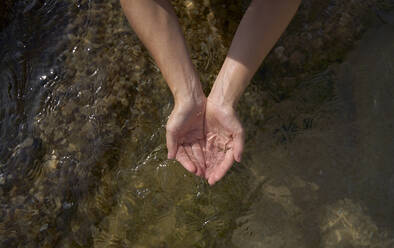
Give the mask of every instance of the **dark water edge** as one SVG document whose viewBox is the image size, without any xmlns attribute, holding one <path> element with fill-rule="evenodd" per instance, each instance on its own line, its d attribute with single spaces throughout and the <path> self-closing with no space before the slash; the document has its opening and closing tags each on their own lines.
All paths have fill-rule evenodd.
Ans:
<svg viewBox="0 0 394 248">
<path fill-rule="evenodd" d="M 0 32 L 0 93 L 0 245 L 12 247 L 391 247 L 393 243 L 393 144 L 392 138 L 393 80 L 392 31 L 390 1 L 339 2 L 335 1 L 305 1 L 298 15 L 256 76 L 240 105 L 239 111 L 248 134 L 247 153 L 242 164 L 236 165 L 221 183 L 211 189 L 204 181 L 187 174 L 178 164 L 166 160 L 163 127 L 172 105 L 171 97 L 157 68 L 129 27 L 121 12 L 118 1 L 15 1 L 15 19 Z M 173 1 L 180 17 L 193 58 L 206 88 L 211 84 L 224 57 L 231 36 L 241 15 L 237 1 L 230 1 L 226 12 L 221 1 L 195 2 Z M 352 52 L 348 54 L 365 30 L 369 30 Z M 234 19 L 224 21 L 229 11 Z"/>
</svg>

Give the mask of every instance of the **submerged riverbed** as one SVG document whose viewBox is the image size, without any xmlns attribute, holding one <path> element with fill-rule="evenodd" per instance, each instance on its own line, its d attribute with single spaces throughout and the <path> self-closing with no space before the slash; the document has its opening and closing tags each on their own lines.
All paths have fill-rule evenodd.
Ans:
<svg viewBox="0 0 394 248">
<path fill-rule="evenodd" d="M 178 163 L 166 159 L 164 126 L 172 107 L 172 98 L 158 69 L 129 26 L 121 11 L 119 1 L 14 1 L 13 16 L 0 34 L 0 247 L 11 247 L 312 247 L 394 247 L 394 138 L 394 14 L 392 1 L 304 1 L 298 14 L 253 80 L 240 103 L 238 111 L 247 132 L 247 141 L 243 163 L 235 165 L 221 182 L 211 188 L 204 180 L 188 174 Z M 196 66 L 206 91 L 215 79 L 245 4 L 241 1 L 189 1 L 172 1 L 179 16 Z"/>
</svg>

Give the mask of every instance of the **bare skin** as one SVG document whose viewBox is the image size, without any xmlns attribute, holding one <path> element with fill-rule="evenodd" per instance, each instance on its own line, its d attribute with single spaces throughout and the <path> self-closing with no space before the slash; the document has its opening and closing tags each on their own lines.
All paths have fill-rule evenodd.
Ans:
<svg viewBox="0 0 394 248">
<path fill-rule="evenodd" d="M 238 101 L 251 79 L 266 56 L 280 37 L 296 12 L 296 11 L 302 0 L 253 0 L 243 17 L 234 37 L 227 56 L 208 97 L 206 109 L 206 115 L 205 134 L 207 141 L 212 140 L 214 144 L 207 143 L 207 149 L 206 161 L 207 169 L 206 178 L 211 185 L 215 183 L 221 179 L 235 161 L 241 162 L 242 155 L 244 144 L 244 132 L 235 112 L 235 108 Z M 228 146 L 223 148 L 223 141 Z"/>
<path fill-rule="evenodd" d="M 168 1 L 164 0 L 121 0 L 122 7 L 132 27 L 150 52 L 158 65 L 174 96 L 175 106 L 167 123 L 167 137 L 168 159 L 176 158 L 187 170 L 197 175 L 205 177 L 211 186 L 222 178 L 231 167 L 234 161 L 241 161 L 244 144 L 244 131 L 235 111 L 236 104 L 259 66 L 277 41 L 291 20 L 302 0 L 253 0 L 241 21 L 233 40 L 229 51 L 208 98 L 204 97 L 199 79 L 190 59 L 181 30 L 174 12 Z"/>
<path fill-rule="evenodd" d="M 208 99 L 206 109 L 205 129 L 206 143 L 205 149 L 206 169 L 205 177 L 210 185 L 212 185 L 222 178 L 231 167 L 235 159 L 240 163 L 243 148 L 244 138 L 244 132 L 241 124 L 237 117 L 234 109 L 230 106 L 221 106 Z"/>
<path fill-rule="evenodd" d="M 168 153 L 168 159 L 177 159 L 187 170 L 200 176 L 203 176 L 205 171 L 205 164 L 203 152 L 204 136 L 203 130 L 206 98 L 202 90 L 200 81 L 192 63 L 186 47 L 185 41 L 175 13 L 169 2 L 165 0 L 121 0 L 121 5 L 130 24 L 140 39 L 147 48 L 155 60 L 163 75 L 174 97 L 175 105 L 166 126 L 166 134 Z"/>
</svg>

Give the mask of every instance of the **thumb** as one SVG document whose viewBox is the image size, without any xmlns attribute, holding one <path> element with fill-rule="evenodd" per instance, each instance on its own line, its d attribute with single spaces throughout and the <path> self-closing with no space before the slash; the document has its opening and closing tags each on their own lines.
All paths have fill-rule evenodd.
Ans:
<svg viewBox="0 0 394 248">
<path fill-rule="evenodd" d="M 177 141 L 175 133 L 172 132 L 167 130 L 166 133 L 166 141 L 168 152 L 168 159 L 175 159 L 177 151 L 177 146 L 178 148 Z"/>
<path fill-rule="evenodd" d="M 234 149 L 234 158 L 237 162 L 241 162 L 243 150 L 244 148 L 244 132 L 242 128 L 241 129 L 241 130 L 233 135 Z"/>
</svg>

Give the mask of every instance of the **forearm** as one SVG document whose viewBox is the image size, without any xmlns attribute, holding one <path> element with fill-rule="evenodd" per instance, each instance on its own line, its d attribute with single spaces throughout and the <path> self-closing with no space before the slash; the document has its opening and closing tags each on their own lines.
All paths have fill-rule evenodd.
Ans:
<svg viewBox="0 0 394 248">
<path fill-rule="evenodd" d="M 161 71 L 174 96 L 175 102 L 185 99 L 196 99 L 201 97 L 202 91 L 198 76 L 190 59 L 183 35 L 175 13 L 170 3 L 166 0 L 120 0 L 121 4 L 125 14 L 131 26 L 153 57 Z"/>
<path fill-rule="evenodd" d="M 234 106 L 240 97 L 263 60 L 277 41 L 293 17 L 301 1 L 302 0 L 253 0 L 246 12 L 237 30 L 231 45 L 227 56 L 211 91 L 209 98 L 214 99 L 219 104 L 224 104 Z"/>
</svg>

